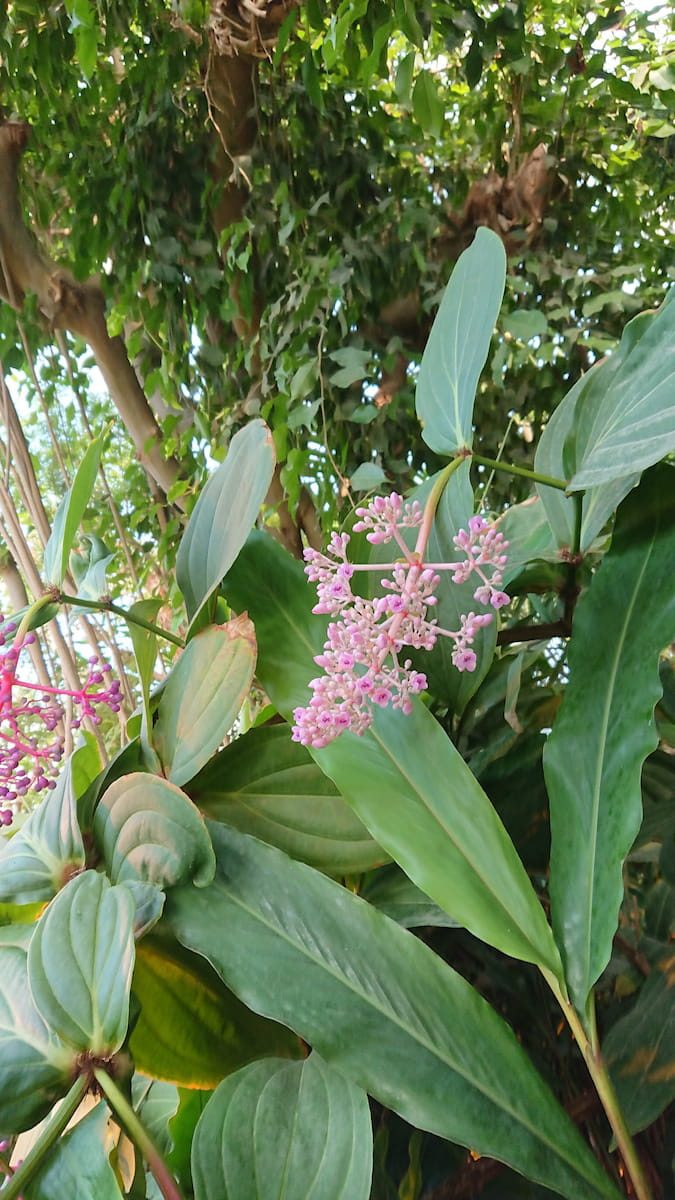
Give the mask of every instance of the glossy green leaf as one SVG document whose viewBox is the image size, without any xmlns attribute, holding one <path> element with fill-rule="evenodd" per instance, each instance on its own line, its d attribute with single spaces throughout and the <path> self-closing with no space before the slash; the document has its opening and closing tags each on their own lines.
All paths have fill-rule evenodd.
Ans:
<svg viewBox="0 0 675 1200">
<path fill-rule="evenodd" d="M 107 594 L 109 590 L 106 578 L 106 569 L 116 558 L 115 552 L 110 553 L 102 540 L 96 535 L 84 534 L 79 537 L 81 549 L 71 551 L 69 558 L 69 568 L 77 586 L 77 594 L 80 599 L 98 600 Z"/>
<path fill-rule="evenodd" d="M 236 558 L 250 531 L 265 497 L 273 475 L 275 458 L 272 438 L 266 425 L 260 419 L 249 423 L 233 437 L 226 458 L 209 479 L 200 495 L 180 544 L 176 561 L 176 573 L 178 584 L 185 599 L 188 616 L 191 623 L 207 599 L 211 596 Z"/>
<path fill-rule="evenodd" d="M 659 653 L 675 635 L 675 595 L 672 585 L 672 568 L 675 557 L 675 471 L 667 467 L 651 471 L 619 511 L 611 548 L 576 610 L 569 650 L 570 680 L 543 757 L 551 810 L 551 912 L 557 940 L 562 950 L 570 993 L 579 1011 L 583 1013 L 590 990 L 608 962 L 623 891 L 622 864 L 641 826 L 641 766 L 657 742 L 653 711 L 661 692 L 658 670 Z"/>
<path fill-rule="evenodd" d="M 576 439 L 578 447 L 571 489 L 585 489 L 649 467 L 660 460 L 675 447 L 675 289 L 671 289 L 656 314 L 642 313 L 627 325 L 618 349 L 611 357 L 603 391 L 589 387 L 584 389 L 577 411 Z"/>
<path fill-rule="evenodd" d="M 423 427 L 423 437 L 428 446 L 437 453 L 449 455 L 472 444 L 472 417 L 475 394 L 479 378 L 487 357 L 504 290 L 506 258 L 501 238 L 486 228 L 480 227 L 472 244 L 459 258 L 445 292 L 423 355 L 416 390 L 416 410 Z"/>
<path fill-rule="evenodd" d="M 457 923 L 417 887 L 396 864 L 390 864 L 373 873 L 358 893 L 361 897 L 404 928 L 418 928 L 426 926 L 443 927 L 457 927 Z"/>
<path fill-rule="evenodd" d="M 553 533 L 543 501 L 538 495 L 516 505 L 512 505 L 499 519 L 498 528 L 509 543 L 508 558 L 503 575 L 506 591 L 511 581 L 517 578 L 524 569 L 537 560 L 549 562 L 561 562 L 560 549 Z M 553 489 L 545 489 L 550 493 Z"/>
<path fill-rule="evenodd" d="M 112 887 L 105 876 L 93 871 L 87 871 L 73 878 L 51 903 L 37 925 L 28 949 L 28 979 L 36 1005 L 47 1025 L 76 1050 L 109 1055 L 119 1049 L 127 1033 L 131 977 L 134 963 L 133 902 L 130 892 L 125 887 Z"/>
<path fill-rule="evenodd" d="M 52 532 L 44 552 L 44 574 L 48 583 L 60 588 L 67 572 L 70 553 L 80 524 L 93 491 L 99 467 L 103 444 L 103 438 L 96 438 L 90 444 L 76 472 L 72 484 L 57 509 L 52 525 Z"/>
<path fill-rule="evenodd" d="M 176 786 L 163 778 L 135 771 L 120 778 L 110 786 L 99 801 L 94 818 L 94 834 L 112 880 L 116 882 L 136 879 L 163 888 L 190 881 L 201 887 L 213 879 L 214 859 L 209 836 L 199 812 L 187 795 Z"/>
<path fill-rule="evenodd" d="M 675 953 L 666 953 L 655 963 L 649 976 L 642 987 L 632 1010 L 612 1027 L 604 1041 L 602 1049 L 623 1114 L 630 1132 L 635 1133 L 651 1125 L 675 1098 L 675 961 Z"/>
<path fill-rule="evenodd" d="M 106 1145 L 107 1106 L 101 1101 L 52 1147 L 43 1167 L 23 1190 L 24 1200 L 63 1200 L 65 1196 L 75 1197 L 79 1200 L 122 1200 L 122 1194 L 117 1183 L 115 1173 L 109 1161 Z"/>
<path fill-rule="evenodd" d="M 422 69 L 419 73 L 413 87 L 411 96 L 413 113 L 416 120 L 423 130 L 436 138 L 441 136 L 445 114 L 445 106 L 432 73 L 428 70 Z"/>
<path fill-rule="evenodd" d="M 447 735 L 421 702 L 416 701 L 410 716 L 391 710 L 377 710 L 373 727 L 361 737 L 345 733 L 328 748 L 311 753 L 384 850 L 402 866 L 410 878 L 451 917 L 484 940 L 512 956 L 539 963 L 555 973 L 560 971 L 559 957 L 542 908 L 517 853 L 491 803 Z M 306 586 L 301 566 L 263 534 L 248 544 L 224 585 L 232 603 L 248 610 L 255 623 L 259 649 L 258 677 L 274 705 L 290 719 L 294 707 L 308 702 L 308 680 L 317 672 L 312 655 L 312 639 L 323 635 L 324 623 L 311 615 L 312 589 Z"/>
<path fill-rule="evenodd" d="M 386 856 L 304 747 L 292 741 L 288 725 L 271 725 L 257 728 L 238 738 L 207 765 L 189 786 L 188 792 L 205 814 L 278 847 L 291 856 L 330 874 L 359 873 L 381 863 Z"/>
<path fill-rule="evenodd" d="M 169 1123 L 176 1115 L 179 1104 L 179 1091 L 175 1085 L 164 1081 L 145 1077 L 136 1070 L 131 1081 L 131 1095 L 133 1107 L 144 1127 L 152 1139 L 153 1143 L 163 1156 L 170 1152 L 172 1145 L 172 1139 L 169 1130 Z"/>
<path fill-rule="evenodd" d="M 4 1135 L 19 1133 L 31 1127 L 47 1114 L 57 1099 L 66 1094 L 71 1082 L 75 1056 L 46 1024 L 37 1008 L 28 983 L 27 954 L 34 926 L 0 927 L 0 1128 Z"/>
<path fill-rule="evenodd" d="M 291 1026 L 330 1064 L 412 1124 L 509 1163 L 574 1200 L 603 1196 L 617 1198 L 613 1187 L 572 1124 L 532 1066 L 510 1029 L 470 985 L 416 938 L 333 881 L 252 838 L 221 826 L 211 827 L 219 865 L 213 885 L 203 890 L 184 888 L 168 894 L 166 922 L 181 942 L 208 958 L 231 988 L 254 1010 Z"/>
<path fill-rule="evenodd" d="M 142 713 L 140 738 L 147 767 L 159 771 L 159 761 L 150 743 L 150 731 L 153 720 L 153 710 L 150 694 L 157 658 L 157 635 L 137 624 L 132 620 L 128 620 L 127 627 L 132 643 L 141 686 L 141 697 Z M 130 616 L 136 616 L 146 621 L 154 622 L 162 605 L 162 598 L 148 598 L 135 603 L 129 607 Z"/>
<path fill-rule="evenodd" d="M 141 1012 L 130 1037 L 130 1049 L 137 1068 L 149 1076 L 192 1088 L 213 1088 L 226 1076 L 252 1060 L 268 1054 L 282 1055 L 287 1058 L 299 1057 L 302 1051 L 297 1038 L 285 1027 L 254 1014 L 228 989 L 205 960 L 184 950 L 173 942 L 152 937 L 138 943 L 132 987 L 134 997 L 140 1002 Z"/>
<path fill-rule="evenodd" d="M 249 1065 L 223 1081 L 210 1098 L 195 1131 L 192 1154 L 195 1200 L 359 1200 L 368 1200 L 372 1173 L 372 1131 L 367 1095 L 326 1063 L 315 1052 L 302 1062 L 288 1063 L 278 1059 L 268 1059 Z"/>
<path fill-rule="evenodd" d="M 256 658 L 256 646 L 253 625 L 244 615 L 222 625 L 206 627 L 191 640 L 176 662 L 162 691 L 152 738 L 169 780 L 179 786 L 192 779 L 221 745 L 225 736 L 232 726 L 250 689 Z"/>
<path fill-rule="evenodd" d="M 46 794 L 41 804 L 29 816 L 21 828 L 0 851 L 0 900 L 20 905 L 51 899 L 73 874 L 84 866 L 85 858 L 84 844 L 78 823 L 73 781 L 74 761 L 82 751 L 76 751 L 75 755 L 66 763 L 55 788 Z"/>
</svg>

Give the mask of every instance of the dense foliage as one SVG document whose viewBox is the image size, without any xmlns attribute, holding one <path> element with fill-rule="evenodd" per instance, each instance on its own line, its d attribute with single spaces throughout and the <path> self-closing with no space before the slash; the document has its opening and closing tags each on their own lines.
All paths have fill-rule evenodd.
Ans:
<svg viewBox="0 0 675 1200">
<path fill-rule="evenodd" d="M 672 1140 L 674 838 L 673 545 L 673 302 L 670 214 L 675 76 L 670 16 L 608 5 L 287 0 L 69 3 L 8 5 L 1 23 L 0 324 L 3 372 L 0 576 L 11 616 L 1 625 L 0 870 L 0 1196 L 42 1200 L 68 1193 L 84 1197 L 391 1197 L 668 1195 Z M 406 511 L 405 525 L 367 540 L 379 520 Z M 320 604 L 298 562 L 304 548 Z"/>
</svg>

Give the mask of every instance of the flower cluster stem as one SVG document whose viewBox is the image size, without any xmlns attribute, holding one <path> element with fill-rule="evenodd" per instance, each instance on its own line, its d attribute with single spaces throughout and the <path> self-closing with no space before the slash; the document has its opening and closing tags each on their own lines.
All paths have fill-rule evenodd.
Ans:
<svg viewBox="0 0 675 1200">
<path fill-rule="evenodd" d="M 44 1126 L 39 1136 L 26 1157 L 2 1189 L 2 1200 L 15 1200 L 28 1185 L 30 1181 L 42 1166 L 52 1147 L 56 1142 L 79 1106 L 87 1091 L 88 1083 L 86 1076 L 78 1076 L 61 1104 Z"/>
</svg>

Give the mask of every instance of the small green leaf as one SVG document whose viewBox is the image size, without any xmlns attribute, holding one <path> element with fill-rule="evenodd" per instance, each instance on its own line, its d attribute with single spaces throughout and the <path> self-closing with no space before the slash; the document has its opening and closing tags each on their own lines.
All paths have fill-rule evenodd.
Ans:
<svg viewBox="0 0 675 1200">
<path fill-rule="evenodd" d="M 667 953 L 658 960 L 641 989 L 632 1010 L 613 1025 L 604 1041 L 602 1049 L 624 1118 L 631 1133 L 636 1133 L 652 1124 L 675 1098 L 675 1023 L 672 1018 L 675 1008 L 675 954 Z"/>
<path fill-rule="evenodd" d="M 644 760 L 658 743 L 653 712 L 661 692 L 658 668 L 659 653 L 675 636 L 675 596 L 672 585 L 672 565 L 675 560 L 675 470 L 664 466 L 645 475 L 641 485 L 620 508 L 610 550 L 577 607 L 569 650 L 570 680 L 544 752 L 544 767 L 550 800 L 552 841 L 550 894 L 553 925 L 564 959 L 570 994 L 580 1014 L 584 1012 L 589 993 L 608 962 L 623 894 L 622 864 L 639 830 L 642 817 L 641 773 Z"/>
<path fill-rule="evenodd" d="M 191 796 L 206 815 L 278 847 L 293 857 L 333 875 L 359 873 L 381 863 L 386 856 L 304 747 L 292 741 L 288 725 L 268 725 L 253 730 L 235 740 L 205 767 L 187 788 Z"/>
<path fill-rule="evenodd" d="M 506 255 L 500 238 L 488 229 L 480 227 L 472 244 L 459 258 L 445 292 L 423 355 L 416 389 L 416 412 L 423 426 L 423 437 L 428 446 L 440 454 L 451 455 L 472 443 L 472 417 L 476 387 L 488 353 L 504 290 Z"/>
<path fill-rule="evenodd" d="M 88 755 L 90 750 L 85 746 L 76 752 L 66 764 L 53 791 L 47 793 L 40 805 L 29 816 L 21 828 L 0 851 L 0 900 L 20 905 L 51 899 L 76 871 L 82 870 L 85 860 L 85 849 L 77 818 L 77 810 L 72 779 L 77 757 L 82 754 Z"/>
<path fill-rule="evenodd" d="M 4 1135 L 19 1133 L 33 1126 L 49 1112 L 56 1100 L 65 1095 L 72 1080 L 75 1055 L 48 1026 L 37 1008 L 28 982 L 27 953 L 35 926 L 0 927 L 0 1128 Z"/>
<path fill-rule="evenodd" d="M 395 81 L 395 92 L 398 99 L 402 106 L 408 107 L 411 105 L 412 93 L 412 82 L 414 71 L 416 56 L 415 51 L 411 51 L 400 60 L 396 70 Z"/>
<path fill-rule="evenodd" d="M 106 1144 L 107 1123 L 109 1115 L 107 1106 L 101 1101 L 51 1148 L 45 1164 L 22 1192 L 24 1200 L 62 1200 L 66 1196 L 75 1197 L 79 1200 L 123 1200 L 113 1169 L 110 1164 Z"/>
<path fill-rule="evenodd" d="M 205 886 L 213 878 L 214 860 L 210 839 L 200 814 L 187 795 L 162 777 L 136 772 L 121 777 L 108 788 L 99 801 L 94 818 L 94 833 L 113 882 L 136 880 L 150 883 L 162 889 L 190 881 L 197 886 Z"/>
<path fill-rule="evenodd" d="M 92 494 L 99 467 L 103 444 L 103 439 L 99 437 L 91 442 L 77 470 L 72 484 L 57 509 L 52 526 L 52 532 L 44 552 L 44 572 L 47 582 L 59 588 L 62 586 L 68 567 L 69 558 L 77 532 Z"/>
<path fill-rule="evenodd" d="M 204 1089 L 215 1087 L 223 1078 L 252 1060 L 270 1054 L 298 1057 L 302 1051 L 297 1037 L 283 1026 L 254 1014 L 229 990 L 204 958 L 188 952 L 174 942 L 158 938 L 147 938 L 138 944 L 132 987 L 134 997 L 140 1002 L 141 1011 L 130 1038 L 130 1050 L 137 1068 L 150 1076 L 180 1085 Z"/>
<path fill-rule="evenodd" d="M 386 476 L 381 466 L 373 462 L 364 462 L 357 467 L 350 477 L 350 486 L 357 491 L 370 491 L 376 489 L 386 482 Z"/>
<path fill-rule="evenodd" d="M 441 137 L 445 115 L 445 108 L 435 80 L 430 71 L 423 68 L 418 75 L 412 90 L 412 105 L 414 117 L 423 130 L 436 138 Z"/>
<path fill-rule="evenodd" d="M 256 645 L 252 622 L 244 615 L 221 626 L 209 626 L 193 637 L 176 662 L 163 688 L 152 736 L 154 746 L 170 781 L 180 786 L 192 779 L 215 752 L 232 726 L 250 689 L 256 658 Z"/>
<path fill-rule="evenodd" d="M 372 1166 L 372 1128 L 366 1094 L 321 1060 L 315 1052 L 302 1062 L 291 1063 L 269 1058 L 245 1067 L 223 1081 L 209 1100 L 194 1132 L 192 1155 L 195 1200 L 308 1200 L 369 1200 Z"/>
<path fill-rule="evenodd" d="M 239 431 L 231 441 L 226 459 L 208 480 L 195 506 L 179 548 L 176 563 L 177 581 L 185 599 L 188 616 L 191 623 L 203 605 L 216 589 L 236 558 L 250 531 L 269 488 L 274 469 L 274 447 L 268 428 L 261 420 L 254 420 Z"/>
<path fill-rule="evenodd" d="M 118 1050 L 127 1034 L 130 989 L 134 960 L 133 921 L 133 900 L 127 888 L 111 886 L 106 877 L 93 871 L 87 871 L 72 879 L 51 903 L 37 925 L 28 949 L 28 975 L 31 991 L 40 1014 L 49 1027 L 76 1050 L 108 1056 Z"/>
<path fill-rule="evenodd" d="M 69 567 L 78 588 L 77 594 L 80 599 L 98 600 L 107 594 L 108 588 L 106 577 L 107 568 L 117 555 L 108 551 L 106 546 L 97 535 L 80 535 L 80 543 L 84 546 L 84 550 L 70 552 Z"/>
<path fill-rule="evenodd" d="M 157 655 L 157 635 L 137 624 L 132 620 L 127 620 L 127 627 L 132 643 L 141 686 L 142 717 L 140 738 L 147 766 L 159 770 L 159 763 L 150 741 L 150 732 L 153 720 L 153 707 L 151 703 L 150 689 L 153 682 Z M 146 621 L 154 622 L 163 603 L 161 598 L 149 598 L 133 603 L 129 609 L 130 617 L 136 616 Z"/>
</svg>

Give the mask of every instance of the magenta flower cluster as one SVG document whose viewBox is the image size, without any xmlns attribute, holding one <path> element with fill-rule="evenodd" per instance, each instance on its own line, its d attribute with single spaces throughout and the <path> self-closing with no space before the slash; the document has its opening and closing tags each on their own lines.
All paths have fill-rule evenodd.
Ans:
<svg viewBox="0 0 675 1200">
<path fill-rule="evenodd" d="M 18 670 L 21 652 L 36 640 L 34 634 L 28 633 L 20 642 L 16 641 L 16 626 L 9 621 L 0 628 L 0 825 L 9 826 L 12 822 L 16 811 L 23 806 L 26 795 L 31 791 L 38 793 L 55 786 L 55 777 L 64 749 L 63 723 L 66 719 L 66 700 L 69 714 L 68 722 L 71 729 L 78 729 L 84 717 L 98 725 L 101 719 L 95 708 L 104 704 L 114 712 L 119 711 L 121 701 L 120 686 L 117 680 L 106 682 L 112 668 L 95 657 L 89 658 L 87 678 L 79 690 L 48 686 L 19 677 Z M 39 735 L 46 733 L 56 735 L 45 743 Z"/>
<path fill-rule="evenodd" d="M 471 647 L 478 630 L 490 623 L 494 614 L 470 612 L 462 617 L 458 631 L 444 630 L 429 613 L 438 601 L 435 592 L 440 580 L 439 570 L 451 570 L 453 581 L 461 584 L 475 574 L 480 581 L 473 597 L 478 603 L 496 610 L 509 602 L 509 597 L 500 589 L 508 542 L 479 515 L 470 519 L 468 531 L 460 531 L 453 541 L 465 557 L 453 563 L 433 564 L 423 561 L 428 533 L 423 512 L 417 502 L 406 503 L 396 492 L 387 497 L 377 497 L 366 507 L 358 509 L 354 532 L 364 532 L 372 544 L 397 543 L 403 557 L 387 566 L 361 566 L 351 563 L 347 556 L 350 535 L 333 533 L 325 555 L 312 549 L 304 550 L 307 577 L 316 584 L 318 600 L 312 612 L 333 616 L 323 653 L 314 659 L 325 673 L 309 682 L 313 693 L 309 706 L 294 709 L 293 739 L 303 744 L 322 749 L 348 728 L 360 736 L 372 723 L 374 706 L 391 706 L 408 714 L 412 709 L 412 696 L 427 689 L 427 678 L 404 655 L 405 648 L 431 651 L 440 635 L 454 640 L 452 660 L 458 671 L 473 671 L 476 666 L 476 654 Z M 388 577 L 380 579 L 384 594 L 371 600 L 353 594 L 351 583 L 356 570 L 388 570 Z M 410 551 L 402 535 L 402 529 L 419 528 L 415 549 Z"/>
</svg>

